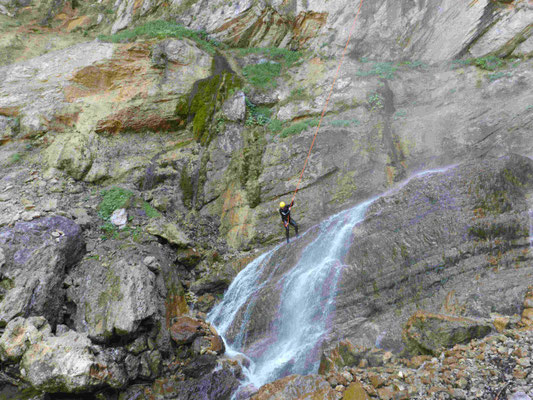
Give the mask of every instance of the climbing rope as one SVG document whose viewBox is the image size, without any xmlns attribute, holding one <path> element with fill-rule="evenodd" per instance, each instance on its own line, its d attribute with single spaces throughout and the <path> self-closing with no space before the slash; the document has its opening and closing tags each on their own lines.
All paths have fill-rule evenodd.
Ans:
<svg viewBox="0 0 533 400">
<path fill-rule="evenodd" d="M 363 0 L 361 0 L 359 5 L 355 16 L 344 48 L 331 87 L 321 114 L 320 119 L 318 124 L 309 150 L 306 158 L 295 190 L 290 204 L 293 203 L 300 186 L 308 161 L 316 139 L 324 116 L 328 106 L 337 78 L 345 56 L 346 51 L 352 36 L 355 29 L 357 19 L 360 13 L 363 2 Z"/>
</svg>

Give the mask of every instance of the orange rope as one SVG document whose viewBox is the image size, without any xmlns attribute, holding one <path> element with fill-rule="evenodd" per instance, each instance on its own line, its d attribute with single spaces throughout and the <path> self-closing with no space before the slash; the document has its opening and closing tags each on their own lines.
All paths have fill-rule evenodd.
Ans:
<svg viewBox="0 0 533 400">
<path fill-rule="evenodd" d="M 328 106 L 337 78 L 345 56 L 346 51 L 352 36 L 355 29 L 356 22 L 362 6 L 364 0 L 361 0 L 356 14 L 346 43 L 339 63 L 336 71 L 332 85 L 325 104 L 318 124 L 307 156 L 302 170 L 293 196 L 290 204 L 293 202 L 299 189 L 300 184 L 304 173 L 312 150 L 324 116 Z"/>
</svg>

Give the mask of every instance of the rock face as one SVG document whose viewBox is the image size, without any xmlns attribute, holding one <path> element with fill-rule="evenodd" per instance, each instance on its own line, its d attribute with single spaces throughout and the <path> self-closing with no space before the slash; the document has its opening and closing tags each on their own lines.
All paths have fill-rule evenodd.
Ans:
<svg viewBox="0 0 533 400">
<path fill-rule="evenodd" d="M 12 319 L 18 316 L 31 316 L 35 315 L 44 316 L 53 326 L 62 316 L 62 306 L 65 293 L 62 284 L 67 269 L 80 260 L 85 249 L 80 227 L 71 220 L 60 216 L 55 216 L 38 219 L 30 222 L 17 222 L 13 228 L 5 228 L 0 231 L 0 245 L 3 250 L 5 260 L 1 268 L 2 294 L 0 305 L 0 321 L 4 325 Z"/>
<path fill-rule="evenodd" d="M 451 0 L 437 4 L 406 1 L 380 0 L 373 2 L 363 2 L 348 54 L 353 57 L 368 55 L 373 58 L 398 59 L 408 58 L 434 62 L 447 60 L 458 55 L 469 54 L 475 57 L 490 53 L 510 55 L 527 53 L 531 46 L 528 40 L 531 35 L 529 27 L 532 10 L 528 3 L 516 2 L 496 2 L 485 0 L 459 5 Z M 205 29 L 219 40 L 238 47 L 266 47 L 309 48 L 322 51 L 329 55 L 334 54 L 346 43 L 351 25 L 360 3 L 351 4 L 341 1 L 326 4 L 317 0 L 305 2 L 278 2 L 258 3 L 248 0 L 241 0 L 229 3 L 220 0 L 214 2 L 212 7 L 204 7 L 201 1 L 176 1 L 166 12 L 193 29 Z M 133 7 L 133 0 L 119 0 L 117 17 L 112 29 L 113 32 L 131 25 L 136 18 L 160 8 L 161 1 L 142 1 L 142 7 Z"/>
<path fill-rule="evenodd" d="M 515 313 L 520 307 L 532 273 L 529 237 L 529 194 L 532 190 L 533 162 L 527 158 L 512 155 L 506 157 L 466 163 L 439 173 L 413 179 L 394 194 L 380 198 L 370 206 L 365 221 L 354 228 L 354 240 L 346 259 L 347 266 L 341 278 L 335 325 L 341 337 L 347 337 L 359 344 L 376 345 L 398 350 L 403 346 L 399 341 L 400 324 L 404 322 L 409 311 L 421 307 L 429 311 L 442 311 L 464 316 L 489 317 L 491 312 L 509 315 Z"/>
</svg>

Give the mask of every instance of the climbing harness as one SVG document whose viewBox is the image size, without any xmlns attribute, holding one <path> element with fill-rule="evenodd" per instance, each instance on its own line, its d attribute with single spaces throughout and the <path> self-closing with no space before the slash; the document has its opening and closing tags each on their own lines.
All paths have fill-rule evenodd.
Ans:
<svg viewBox="0 0 533 400">
<path fill-rule="evenodd" d="M 345 46 L 334 77 L 333 82 L 320 117 L 319 123 L 318 124 L 308 153 L 297 184 L 292 199 L 291 203 L 293 202 L 299 189 L 300 184 L 304 173 L 312 150 L 324 116 L 328 106 L 329 102 L 331 96 L 341 67 L 345 56 L 346 51 L 352 36 L 355 29 L 357 19 L 360 13 L 363 2 L 363 0 L 361 0 L 359 5 L 350 30 Z"/>
</svg>

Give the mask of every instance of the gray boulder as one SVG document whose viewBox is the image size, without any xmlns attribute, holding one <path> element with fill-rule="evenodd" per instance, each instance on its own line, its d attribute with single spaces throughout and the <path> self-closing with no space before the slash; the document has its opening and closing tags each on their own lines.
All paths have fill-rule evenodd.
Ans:
<svg viewBox="0 0 533 400">
<path fill-rule="evenodd" d="M 491 332 L 491 326 L 490 321 L 467 318 L 442 314 L 429 313 L 424 311 L 418 311 L 408 320 L 402 333 L 403 339 L 408 349 L 415 354 L 425 354 L 438 355 L 447 348 L 453 347 L 456 344 L 465 344 L 470 342 L 471 340 L 484 337 Z"/>
<path fill-rule="evenodd" d="M 225 101 L 222 107 L 222 111 L 224 115 L 228 120 L 233 121 L 240 121 L 244 120 L 246 113 L 245 95 L 242 91 L 236 92 L 236 94 Z"/>
<path fill-rule="evenodd" d="M 8 323 L 5 331 L 0 339 L 0 354 L 3 362 L 19 362 L 20 376 L 25 383 L 30 385 L 33 389 L 49 393 L 73 393 L 90 391 L 106 385 L 117 388 L 122 387 L 127 381 L 127 376 L 124 370 L 110 357 L 101 349 L 93 345 L 86 335 L 70 330 L 56 336 L 51 333 L 51 327 L 43 317 L 31 317 L 27 319 L 19 317 Z"/>
<path fill-rule="evenodd" d="M 51 329 L 45 318 L 41 317 L 31 317 L 27 319 L 21 317 L 17 317 L 8 324 L 0 339 L 0 357 L 3 362 L 7 361 L 18 362 L 27 349 L 32 345 L 38 343 L 51 334 Z"/>
<path fill-rule="evenodd" d="M 69 276 L 73 284 L 68 290 L 68 299 L 77 306 L 73 316 L 74 324 L 77 331 L 86 333 L 95 341 L 108 341 L 115 337 L 133 334 L 138 330 L 142 322 L 154 317 L 158 308 L 158 300 L 155 275 L 143 263 L 124 259 L 106 265 L 96 260 L 87 260 L 81 263 Z"/>
<path fill-rule="evenodd" d="M 62 285 L 66 270 L 80 260 L 83 254 L 85 246 L 80 227 L 68 218 L 58 216 L 37 219 L 30 222 L 17 222 L 14 227 L 0 230 L 0 248 L 3 249 L 5 260 L 0 269 L 1 290 L 2 294 L 0 304 L 0 324 L 4 325 L 15 317 L 37 315 L 43 316 L 53 325 L 59 321 L 62 316 L 62 311 L 64 292 Z"/>
</svg>

